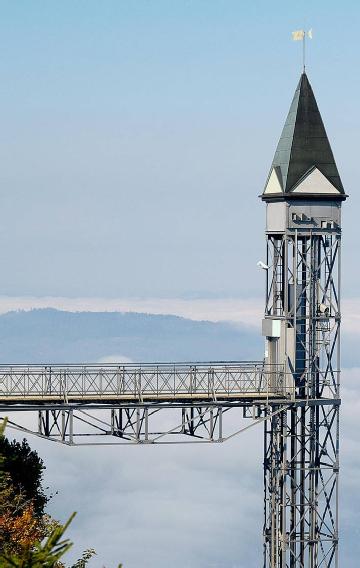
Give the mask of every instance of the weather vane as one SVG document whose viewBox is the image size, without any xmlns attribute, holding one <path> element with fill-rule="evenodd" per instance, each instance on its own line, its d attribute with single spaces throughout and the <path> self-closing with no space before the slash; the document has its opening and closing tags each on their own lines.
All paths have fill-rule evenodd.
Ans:
<svg viewBox="0 0 360 568">
<path fill-rule="evenodd" d="M 306 53 L 306 37 L 307 37 L 312 40 L 313 36 L 313 30 L 311 29 L 307 32 L 304 30 L 297 30 L 292 32 L 292 39 L 295 41 L 302 41 L 303 43 L 303 70 L 305 73 Z"/>
</svg>

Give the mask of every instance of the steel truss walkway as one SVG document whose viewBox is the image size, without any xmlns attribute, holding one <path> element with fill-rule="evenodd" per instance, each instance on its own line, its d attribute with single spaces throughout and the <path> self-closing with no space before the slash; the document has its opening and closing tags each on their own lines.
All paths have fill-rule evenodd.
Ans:
<svg viewBox="0 0 360 568">
<path fill-rule="evenodd" d="M 167 402 L 187 400 L 216 400 L 266 398 L 284 394 L 284 375 L 281 368 L 266 366 L 261 362 L 214 362 L 210 363 L 179 363 L 88 365 L 66 365 L 0 366 L 0 402 L 17 402 L 38 403 L 49 401 L 67 403 L 71 401 L 82 402 L 99 402 L 109 400 L 120 402 L 128 401 L 137 402 L 151 401 L 156 402 Z"/>
<path fill-rule="evenodd" d="M 0 366 L 0 410 L 3 416 L 10 416 L 9 427 L 69 445 L 109 445 L 123 443 L 150 443 L 223 442 L 255 425 L 278 415 L 290 408 L 300 407 L 306 404 L 323 405 L 327 403 L 325 399 L 308 401 L 300 399 L 289 385 L 282 365 L 265 365 L 263 361 L 237 362 L 80 365 L 24 365 Z M 328 402 L 334 404 L 333 398 Z"/>
<path fill-rule="evenodd" d="M 4 415 L 11 413 L 9 426 L 69 445 L 88 444 L 189 442 L 216 442 L 223 441 L 249 427 L 242 425 L 243 418 L 250 418 L 254 424 L 287 407 L 293 398 L 293 394 L 286 384 L 283 367 L 250 361 L 245 362 L 177 363 L 91 365 L 22 365 L 0 366 L 0 409 Z M 228 412 L 232 409 L 237 409 L 236 414 Z M 16 423 L 12 418 L 16 412 Z"/>
</svg>

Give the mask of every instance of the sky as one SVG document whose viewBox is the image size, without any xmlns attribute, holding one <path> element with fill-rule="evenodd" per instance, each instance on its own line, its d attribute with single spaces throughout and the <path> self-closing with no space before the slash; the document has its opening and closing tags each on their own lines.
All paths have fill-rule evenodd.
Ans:
<svg viewBox="0 0 360 568">
<path fill-rule="evenodd" d="M 265 206 L 259 199 L 301 70 L 301 45 L 291 41 L 291 30 L 312 28 L 314 38 L 308 46 L 307 68 L 349 200 L 343 204 L 343 294 L 348 325 L 359 334 L 359 252 L 358 214 L 360 203 L 357 187 L 360 78 L 358 28 L 360 5 L 354 1 L 328 1 L 148 0 L 0 1 L 0 111 L 1 115 L 0 222 L 1 306 L 22 307 L 53 305 L 67 309 L 141 309 L 156 313 L 177 313 L 189 317 L 253 322 L 263 304 L 264 274 L 255 265 L 265 255 Z M 76 508 L 79 512 L 71 533 L 78 547 L 95 546 L 100 554 L 91 566 L 104 562 L 111 568 L 116 560 L 125 562 L 125 568 L 139 568 L 145 555 L 148 567 L 168 568 L 170 558 L 183 568 L 256 568 L 260 565 L 262 504 L 260 431 L 250 431 L 240 439 L 199 452 L 197 448 L 101 450 L 76 450 L 34 441 L 48 465 L 48 481 L 61 493 L 53 502 L 54 514 L 64 519 Z M 358 560 L 350 555 L 357 545 L 360 507 L 351 500 L 357 493 L 360 449 L 357 434 L 359 409 L 358 362 L 344 372 L 342 462 L 346 473 L 343 477 L 342 529 L 351 546 L 342 551 L 345 565 L 352 568 Z"/>
<path fill-rule="evenodd" d="M 344 184 L 352 200 L 344 204 L 344 287 L 349 297 L 357 294 L 358 267 L 352 262 L 360 244 L 357 232 L 357 169 L 359 76 L 356 72 L 359 55 L 357 32 L 360 9 L 357 2 L 246 2 L 213 0 L 145 1 L 0 1 L 0 105 L 2 117 L 0 191 L 2 222 L 0 228 L 1 295 L 38 296 L 149 298 L 249 297 L 263 295 L 263 275 L 255 266 L 264 255 L 264 205 L 259 199 L 301 69 L 301 44 L 291 41 L 291 31 L 302 27 L 313 28 L 314 38 L 308 48 L 308 70 Z"/>
</svg>

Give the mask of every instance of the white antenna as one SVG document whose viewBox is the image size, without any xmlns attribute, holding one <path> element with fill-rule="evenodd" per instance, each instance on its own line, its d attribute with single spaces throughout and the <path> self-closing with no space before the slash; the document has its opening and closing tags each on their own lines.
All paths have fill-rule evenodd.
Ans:
<svg viewBox="0 0 360 568">
<path fill-rule="evenodd" d="M 311 29 L 307 32 L 304 30 L 297 30 L 292 32 L 292 39 L 295 41 L 302 41 L 303 43 L 303 47 L 302 51 L 303 57 L 303 70 L 305 73 L 306 63 L 306 37 L 307 37 L 312 40 L 313 36 L 313 30 Z"/>
</svg>

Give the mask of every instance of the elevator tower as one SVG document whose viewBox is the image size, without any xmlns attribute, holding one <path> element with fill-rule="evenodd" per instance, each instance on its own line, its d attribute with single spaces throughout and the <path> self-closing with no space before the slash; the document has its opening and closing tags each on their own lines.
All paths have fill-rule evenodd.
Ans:
<svg viewBox="0 0 360 568">
<path fill-rule="evenodd" d="M 265 338 L 265 364 L 270 369 L 280 369 L 284 373 L 286 388 L 294 403 L 264 422 L 264 568 L 338 568 L 338 513 L 340 366 L 340 274 L 341 206 L 346 197 L 320 113 L 306 72 L 301 75 L 276 151 L 262 198 L 266 204 L 267 280 L 263 334 Z"/>
</svg>

